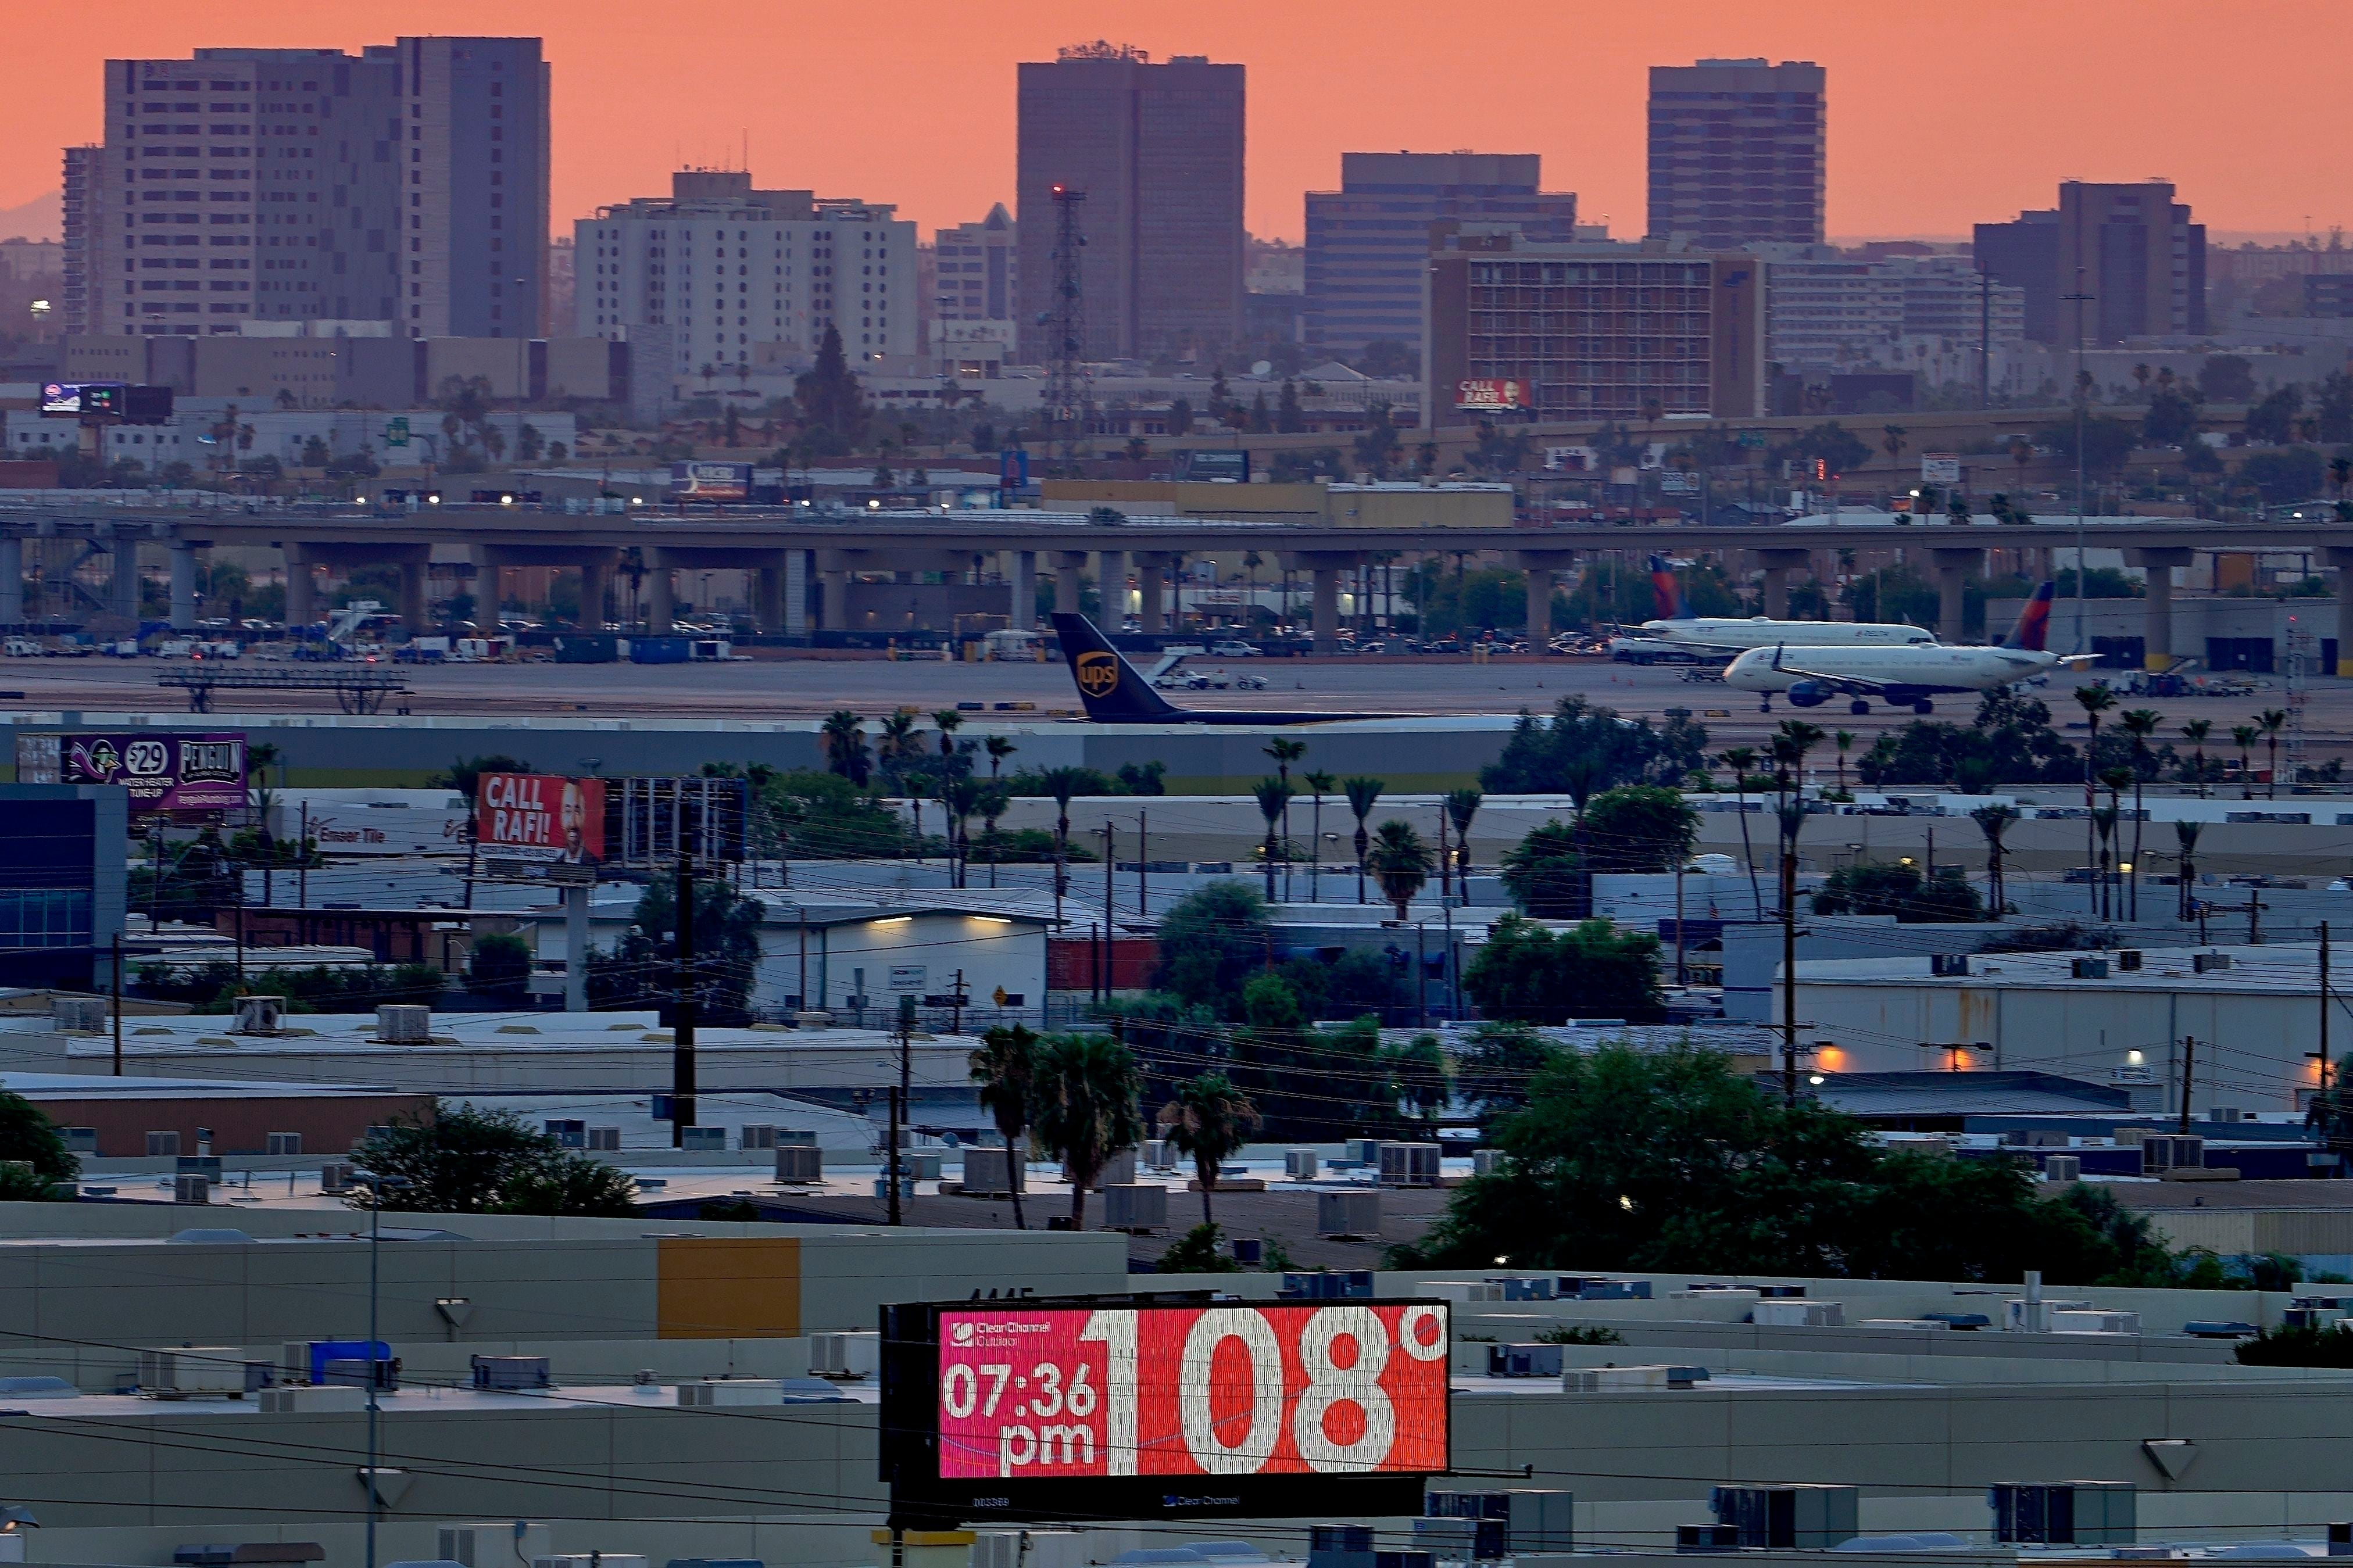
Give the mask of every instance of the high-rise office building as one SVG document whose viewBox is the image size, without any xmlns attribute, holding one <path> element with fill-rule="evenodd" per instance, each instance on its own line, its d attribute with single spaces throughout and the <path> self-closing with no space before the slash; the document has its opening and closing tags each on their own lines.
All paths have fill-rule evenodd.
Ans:
<svg viewBox="0 0 2353 1568">
<path fill-rule="evenodd" d="M 2132 337 L 2202 334 L 2206 330 L 2206 232 L 2168 181 L 2155 180 L 2133 184 L 2062 183 L 2057 208 L 2024 212 L 2013 222 L 1976 226 L 1977 258 L 1998 281 L 2025 289 L 2027 335 L 2060 346 L 2118 343 Z"/>
<path fill-rule="evenodd" d="M 1088 358 L 1107 359 L 1208 350 L 1238 339 L 1243 324 L 1244 68 L 1182 55 L 1159 65 L 1132 47 L 1096 44 L 1061 50 L 1056 60 L 1019 65 L 1018 170 L 1019 356 L 1033 363 L 1052 358 L 1053 333 L 1039 320 L 1053 311 L 1059 185 L 1085 194 L 1077 214 L 1084 243 L 1078 255 Z"/>
<path fill-rule="evenodd" d="M 1825 238 L 1825 70 L 1810 61 L 1770 64 L 1763 58 L 1701 60 L 1690 67 L 1655 67 L 1651 69 L 1648 132 L 1648 233 L 1654 237 L 1681 237 L 1704 248 L 1723 249 L 1766 242 L 1819 244 Z"/>
<path fill-rule="evenodd" d="M 1375 341 L 1392 340 L 1419 354 L 1422 340 L 1423 277 L 1430 254 L 1431 223 L 1450 219 L 1514 222 L 1534 243 L 1575 240 L 1576 196 L 1569 193 L 1542 193 L 1539 154 L 1419 153 L 1345 153 L 1339 192 L 1310 192 L 1305 198 L 1305 343 L 1322 353 L 1356 355 Z"/>
<path fill-rule="evenodd" d="M 892 205 L 818 197 L 809 190 L 756 190 L 747 171 L 682 171 L 674 174 L 672 194 L 607 207 L 575 225 L 575 308 L 578 334 L 626 342 L 647 327 L 669 333 L 680 374 L 805 359 L 815 352 L 828 327 L 838 328 L 852 364 L 918 353 L 915 225 L 896 219 Z"/>
<path fill-rule="evenodd" d="M 1759 259 L 1746 253 L 1704 253 L 1670 241 L 1535 243 L 1507 224 L 1448 224 L 1436 226 L 1428 268 L 1424 405 L 1428 427 L 1474 424 L 1483 418 L 1645 421 L 1669 416 L 1752 417 L 1764 411 L 1765 283 Z"/>
<path fill-rule="evenodd" d="M 935 271 L 934 319 L 942 322 L 1011 322 L 1018 300 L 1018 228 L 1010 215 L 1000 202 L 983 220 L 935 231 L 934 252 Z"/>
<path fill-rule="evenodd" d="M 68 297 L 79 331 L 106 335 L 206 335 L 239 332 L 249 321 L 391 320 L 410 336 L 539 335 L 547 263 L 547 73 L 536 38 L 409 38 L 353 55 L 315 49 L 199 49 L 188 58 L 108 61 L 104 145 L 67 150 Z"/>
</svg>

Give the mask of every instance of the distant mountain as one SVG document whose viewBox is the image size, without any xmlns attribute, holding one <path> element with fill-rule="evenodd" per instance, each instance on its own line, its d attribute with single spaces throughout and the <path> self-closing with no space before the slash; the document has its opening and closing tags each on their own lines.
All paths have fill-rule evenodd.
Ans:
<svg viewBox="0 0 2353 1568">
<path fill-rule="evenodd" d="M 0 239 L 17 237 L 37 240 L 57 240 L 62 237 L 62 209 L 61 192 L 54 190 L 14 208 L 0 209 Z"/>
</svg>

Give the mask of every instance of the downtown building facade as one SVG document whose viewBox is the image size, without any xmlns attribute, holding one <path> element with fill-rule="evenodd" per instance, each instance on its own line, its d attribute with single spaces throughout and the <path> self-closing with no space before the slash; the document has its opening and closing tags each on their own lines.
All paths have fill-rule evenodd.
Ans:
<svg viewBox="0 0 2353 1568">
<path fill-rule="evenodd" d="M 234 334 L 251 321 L 330 320 L 391 321 L 406 336 L 536 337 L 546 330 L 549 72 L 537 38 L 410 37 L 351 55 L 333 50 L 200 49 L 185 59 L 122 59 L 106 63 L 105 142 L 65 152 L 68 330 L 101 336 Z"/>
<path fill-rule="evenodd" d="M 1560 243 L 1577 239 L 1575 194 L 1542 192 L 1539 154 L 1422 153 L 1344 153 L 1340 191 L 1309 193 L 1305 198 L 1305 299 L 1303 341 L 1310 349 L 1345 357 L 1359 354 L 1374 341 L 1394 341 L 1419 354 L 1422 341 L 1423 271 L 1430 254 L 1431 224 L 1450 220 L 1514 223 L 1532 242 Z"/>
<path fill-rule="evenodd" d="M 1507 225 L 1440 225 L 1427 263 L 1424 404 L 1430 426 L 1473 425 L 1483 419 L 1649 421 L 1675 415 L 1738 419 L 1758 416 L 1765 408 L 1765 288 L 1759 258 L 1743 252 L 1704 252 L 1665 241 L 1540 243 Z"/>
<path fill-rule="evenodd" d="M 1759 243 L 1820 244 L 1825 238 L 1826 72 L 1813 62 L 1702 58 L 1692 66 L 1651 68 L 1648 112 L 1648 233 L 1652 238 L 1681 238 L 1703 249 L 1731 250 Z"/>
<path fill-rule="evenodd" d="M 2012 285 L 1989 283 L 1964 256 L 1861 258 L 1831 247 L 1765 247 L 1755 249 L 1766 268 L 1767 358 L 1787 373 L 1862 366 L 1905 369 L 1928 342 L 2001 351 L 2017 346 L 2024 335 L 2025 292 Z"/>
<path fill-rule="evenodd" d="M 1976 256 L 1998 281 L 2021 288 L 2025 293 L 2027 336 L 2054 346 L 2114 345 L 2133 338 L 2201 335 L 2206 331 L 2206 232 L 2168 181 L 2118 184 L 2063 181 L 2055 208 L 2025 212 L 2010 223 L 1976 226 Z"/>
<path fill-rule="evenodd" d="M 1160 64 L 1126 47 L 1095 44 L 1061 50 L 1055 61 L 1019 64 L 1017 177 L 1018 356 L 1039 364 L 1054 358 L 1060 190 L 1084 195 L 1075 207 L 1084 358 L 1098 360 L 1196 354 L 1238 341 L 1244 330 L 1245 68 L 1183 55 Z"/>
<path fill-rule="evenodd" d="M 828 328 L 837 328 L 852 367 L 920 354 L 916 226 L 896 217 L 892 205 L 819 197 L 808 190 L 754 190 L 748 171 L 681 171 L 673 175 L 671 194 L 610 206 L 575 225 L 576 333 L 645 345 L 667 340 L 676 374 L 778 365 L 812 358 Z"/>
</svg>

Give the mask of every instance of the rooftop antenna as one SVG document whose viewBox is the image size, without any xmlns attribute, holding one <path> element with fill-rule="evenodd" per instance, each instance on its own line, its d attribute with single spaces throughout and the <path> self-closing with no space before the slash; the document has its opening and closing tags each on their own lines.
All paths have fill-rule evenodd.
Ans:
<svg viewBox="0 0 2353 1568">
<path fill-rule="evenodd" d="M 1058 183 L 1050 191 L 1056 208 L 1057 235 L 1053 258 L 1052 308 L 1049 319 L 1052 332 L 1052 357 L 1047 397 L 1049 425 L 1057 432 L 1064 464 L 1074 462 L 1092 396 L 1085 363 L 1085 328 L 1080 254 L 1086 242 L 1078 226 L 1078 209 L 1087 197 L 1083 191 Z"/>
</svg>

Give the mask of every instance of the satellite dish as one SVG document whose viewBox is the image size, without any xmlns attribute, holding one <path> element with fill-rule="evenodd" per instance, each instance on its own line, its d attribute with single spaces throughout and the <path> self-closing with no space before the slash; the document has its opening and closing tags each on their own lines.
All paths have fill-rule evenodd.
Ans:
<svg viewBox="0 0 2353 1568">
<path fill-rule="evenodd" d="M 1254 363 L 1251 368 L 1251 374 L 1257 377 L 1264 377 L 1270 374 L 1273 367 L 1271 362 L 1266 360 L 1261 360 Z"/>
</svg>

